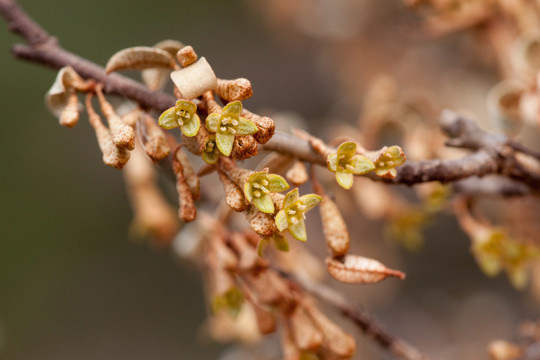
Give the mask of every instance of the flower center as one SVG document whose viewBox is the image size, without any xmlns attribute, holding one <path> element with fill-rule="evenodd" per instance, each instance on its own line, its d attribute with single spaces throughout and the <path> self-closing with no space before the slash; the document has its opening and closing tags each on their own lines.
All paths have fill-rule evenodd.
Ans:
<svg viewBox="0 0 540 360">
<path fill-rule="evenodd" d="M 259 181 L 261 182 L 253 182 L 252 185 L 253 189 L 254 187 L 253 196 L 257 198 L 258 198 L 266 194 L 270 193 L 266 186 L 269 184 L 268 180 L 264 179 L 263 179 Z"/>
<path fill-rule="evenodd" d="M 226 133 L 234 135 L 237 133 L 237 127 L 239 123 L 240 122 L 236 119 L 230 117 L 226 117 L 221 121 L 220 126 L 220 130 L 222 133 Z"/>
<path fill-rule="evenodd" d="M 180 117 L 178 120 L 178 122 L 180 126 L 184 125 L 184 121 L 187 121 L 191 119 L 191 114 L 186 110 L 179 110 L 175 113 Z"/>
</svg>

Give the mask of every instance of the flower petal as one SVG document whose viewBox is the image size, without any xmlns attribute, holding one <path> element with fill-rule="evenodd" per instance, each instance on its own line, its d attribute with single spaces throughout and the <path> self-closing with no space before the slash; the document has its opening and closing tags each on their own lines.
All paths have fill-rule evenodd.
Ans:
<svg viewBox="0 0 540 360">
<path fill-rule="evenodd" d="M 223 155 L 228 156 L 231 154 L 233 145 L 234 143 L 234 135 L 227 134 L 223 134 L 218 132 L 217 134 L 216 132 L 216 143 L 218 148 Z"/>
<path fill-rule="evenodd" d="M 228 116 L 237 117 L 239 116 L 242 110 L 242 103 L 239 101 L 234 101 L 229 103 L 223 108 L 221 113 L 224 117 Z"/>
<path fill-rule="evenodd" d="M 292 224 L 294 223 L 289 222 L 288 227 L 288 229 L 291 235 L 296 239 L 300 241 L 307 241 L 307 236 L 305 224 L 304 219 L 300 218 L 297 224 Z"/>
<path fill-rule="evenodd" d="M 257 244 L 256 250 L 257 250 L 258 255 L 262 257 L 263 255 L 263 253 L 266 247 L 269 243 L 270 238 L 268 237 L 263 237 L 265 238 L 261 238 Z"/>
<path fill-rule="evenodd" d="M 218 113 L 213 113 L 209 115 L 208 115 L 205 122 L 205 126 L 208 131 L 213 132 L 217 132 L 218 127 L 221 119 L 221 115 Z"/>
<path fill-rule="evenodd" d="M 244 117 L 240 117 L 238 121 L 239 121 L 238 125 L 236 127 L 236 134 L 239 135 L 250 135 L 255 134 L 258 130 L 257 126 L 252 122 Z"/>
<path fill-rule="evenodd" d="M 355 155 L 357 147 L 356 143 L 355 143 L 351 141 L 348 141 L 343 143 L 338 147 L 337 152 L 340 155 L 344 155 L 347 157 L 351 157 Z"/>
<path fill-rule="evenodd" d="M 216 153 L 212 151 L 212 152 L 203 151 L 201 154 L 202 159 L 207 163 L 212 165 L 217 163 L 219 157 Z"/>
<path fill-rule="evenodd" d="M 159 118 L 158 122 L 160 127 L 164 128 L 165 129 L 171 129 L 175 128 L 179 126 L 178 121 L 179 116 L 176 113 L 175 107 L 171 107 L 162 113 Z"/>
<path fill-rule="evenodd" d="M 348 173 L 338 172 L 336 174 L 336 179 L 339 185 L 345 189 L 349 190 L 352 186 L 354 178 L 352 173 Z"/>
<path fill-rule="evenodd" d="M 363 156 L 357 155 L 355 155 L 352 160 L 352 164 L 354 168 L 353 173 L 358 175 L 360 174 L 364 174 L 371 171 L 375 169 L 375 165 L 367 158 Z"/>
<path fill-rule="evenodd" d="M 178 100 L 175 105 L 176 111 L 184 110 L 185 111 L 189 112 L 190 114 L 194 114 L 196 111 L 197 107 L 192 101 L 184 100 Z"/>
<path fill-rule="evenodd" d="M 294 188 L 294 189 L 287 193 L 284 199 L 283 204 L 283 208 L 286 208 L 290 206 L 297 200 L 299 196 L 299 192 L 298 188 Z"/>
<path fill-rule="evenodd" d="M 269 182 L 267 187 L 270 192 L 274 192 L 275 193 L 284 191 L 290 188 L 290 186 L 287 182 L 282 176 L 274 174 L 268 174 L 267 176 L 268 182 Z"/>
<path fill-rule="evenodd" d="M 263 196 L 252 198 L 252 203 L 262 212 L 266 213 L 273 214 L 275 210 L 274 204 L 272 199 L 268 194 L 264 194 Z"/>
<path fill-rule="evenodd" d="M 287 228 L 288 226 L 287 216 L 285 210 L 280 210 L 275 217 L 275 222 L 277 227 L 280 232 Z"/>
<path fill-rule="evenodd" d="M 188 121 L 184 121 L 184 125 L 181 126 L 181 130 L 184 135 L 188 137 L 191 137 L 196 136 L 200 128 L 200 119 L 198 115 L 197 114 L 193 114 L 192 118 Z"/>
<path fill-rule="evenodd" d="M 333 153 L 329 155 L 327 159 L 327 165 L 329 170 L 333 172 L 337 172 L 338 156 L 338 154 L 337 153 Z"/>
<path fill-rule="evenodd" d="M 322 197 L 314 194 L 308 194 L 301 197 L 300 196 L 299 202 L 305 207 L 303 211 L 304 213 L 310 210 L 320 203 L 322 199 Z"/>
</svg>

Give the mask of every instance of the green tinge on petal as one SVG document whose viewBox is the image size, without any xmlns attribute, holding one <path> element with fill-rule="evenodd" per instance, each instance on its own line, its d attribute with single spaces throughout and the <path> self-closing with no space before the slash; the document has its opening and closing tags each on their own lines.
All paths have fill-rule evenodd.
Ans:
<svg viewBox="0 0 540 360">
<path fill-rule="evenodd" d="M 299 197 L 299 192 L 298 188 L 294 188 L 294 189 L 287 193 L 283 201 L 283 208 L 286 208 L 292 205 Z"/>
<path fill-rule="evenodd" d="M 265 238 L 261 238 L 257 244 L 256 250 L 257 250 L 258 255 L 262 257 L 265 249 L 269 243 L 270 239 L 271 238 L 266 237 Z"/>
<path fill-rule="evenodd" d="M 160 116 L 158 122 L 159 126 L 165 129 L 171 129 L 175 128 L 179 126 L 178 121 L 179 116 L 176 113 L 175 107 L 172 107 L 163 112 Z"/>
<path fill-rule="evenodd" d="M 196 111 L 197 107 L 192 101 L 184 100 L 178 100 L 175 105 L 176 111 L 181 111 L 181 110 L 189 112 L 190 114 L 194 114 Z"/>
<path fill-rule="evenodd" d="M 263 196 L 252 198 L 252 202 L 261 212 L 273 214 L 275 210 L 274 204 L 272 198 L 267 194 L 261 195 Z"/>
<path fill-rule="evenodd" d="M 275 222 L 277 227 L 280 232 L 287 228 L 288 227 L 288 223 L 287 216 L 285 210 L 280 210 L 275 217 Z"/>
<path fill-rule="evenodd" d="M 348 141 L 343 143 L 338 147 L 337 152 L 340 155 L 344 155 L 347 157 L 351 157 L 355 155 L 357 147 L 356 143 L 355 143 L 351 141 Z"/>
<path fill-rule="evenodd" d="M 352 173 L 348 173 L 338 172 L 336 174 L 336 179 L 339 185 L 345 189 L 349 190 L 352 186 L 354 178 Z"/>
<path fill-rule="evenodd" d="M 234 135 L 227 134 L 223 134 L 218 132 L 217 134 L 216 132 L 216 143 L 218 148 L 223 155 L 228 156 L 231 154 L 234 142 Z"/>
<path fill-rule="evenodd" d="M 357 155 L 353 156 L 352 164 L 354 168 L 354 169 L 353 173 L 358 175 L 367 173 L 375 169 L 375 165 L 367 158 L 363 156 Z"/>
<path fill-rule="evenodd" d="M 251 180 L 249 180 L 245 182 L 243 191 L 247 201 L 250 202 L 252 201 L 252 190 Z"/>
<path fill-rule="evenodd" d="M 217 132 L 218 127 L 221 119 L 221 115 L 218 113 L 213 113 L 209 115 L 208 115 L 205 122 L 206 129 L 211 132 Z"/>
<path fill-rule="evenodd" d="M 329 170 L 333 172 L 337 172 L 338 159 L 338 155 L 337 153 L 333 153 L 329 155 L 327 159 L 327 165 Z"/>
<path fill-rule="evenodd" d="M 185 136 L 190 137 L 196 136 L 200 128 L 200 119 L 198 115 L 194 114 L 190 120 L 184 121 L 184 123 L 181 127 L 182 132 Z"/>
<path fill-rule="evenodd" d="M 296 224 L 291 223 L 293 222 L 289 222 L 288 226 L 288 230 L 292 236 L 296 239 L 300 241 L 307 241 L 307 235 L 306 230 L 305 223 L 303 219 L 299 219 L 299 222 Z"/>
<path fill-rule="evenodd" d="M 257 126 L 252 122 L 244 117 L 240 117 L 238 121 L 240 121 L 239 122 L 235 129 L 236 129 L 236 134 L 239 135 L 250 135 L 255 134 L 258 130 Z"/>
<path fill-rule="evenodd" d="M 219 156 L 212 151 L 212 152 L 203 151 L 201 154 L 202 159 L 207 163 L 212 165 L 217 163 Z"/>
<path fill-rule="evenodd" d="M 322 199 L 322 197 L 314 194 L 306 194 L 308 195 L 303 195 L 299 200 L 304 207 L 305 207 L 303 211 L 304 213 L 310 210 L 320 203 Z"/>
<path fill-rule="evenodd" d="M 239 101 L 234 101 L 229 103 L 223 108 L 221 113 L 224 117 L 228 116 L 237 117 L 239 116 L 242 110 L 242 103 Z"/>
<path fill-rule="evenodd" d="M 286 190 L 290 188 L 290 186 L 287 182 L 282 176 L 274 174 L 268 174 L 267 176 L 268 182 L 269 182 L 267 187 L 270 192 L 281 192 Z"/>
<path fill-rule="evenodd" d="M 284 252 L 288 252 L 289 250 L 289 244 L 286 238 L 283 236 L 277 233 L 276 232 L 273 236 L 274 243 L 276 248 L 277 249 Z"/>
</svg>

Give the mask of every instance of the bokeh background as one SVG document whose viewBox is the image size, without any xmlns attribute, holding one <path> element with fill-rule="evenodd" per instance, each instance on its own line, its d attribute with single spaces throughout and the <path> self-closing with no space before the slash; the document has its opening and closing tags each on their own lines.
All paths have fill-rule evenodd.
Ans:
<svg viewBox="0 0 540 360">
<path fill-rule="evenodd" d="M 44 107 L 43 96 L 55 78 L 55 72 L 13 59 L 8 48 L 19 41 L 0 20 L 0 142 L 3 155 L 0 182 L 0 358 L 14 360 L 39 359 L 218 359 L 231 346 L 210 341 L 200 328 L 207 314 L 199 270 L 188 262 L 178 260 L 173 254 L 130 239 L 127 232 L 132 215 L 120 172 L 105 167 L 85 116 L 74 129 L 63 129 Z M 377 74 L 391 74 L 402 88 L 419 88 L 433 95 L 438 106 L 464 110 L 485 119 L 485 95 L 498 77 L 487 61 L 466 50 L 474 47 L 471 39 L 459 34 L 435 40 L 420 38 L 412 30 L 419 19 L 398 1 L 379 2 L 358 0 L 246 1 L 126 1 L 22 0 L 21 5 L 69 50 L 103 65 L 116 50 L 135 45 L 150 45 L 167 38 L 179 39 L 207 58 L 220 78 L 246 77 L 252 81 L 255 96 L 246 102 L 246 107 L 284 112 L 283 118 L 302 118 L 306 127 L 328 140 L 322 129 L 330 123 L 356 124 L 367 87 Z M 427 228 L 423 250 L 414 254 L 382 238 L 382 225 L 362 219 L 349 203 L 348 217 L 356 252 L 376 258 L 407 273 L 407 281 L 389 280 L 383 284 L 352 289 L 330 282 L 371 311 L 393 331 L 436 359 L 487 359 L 486 344 L 496 338 L 512 338 L 518 321 L 539 316 L 537 302 L 528 291 L 516 292 L 503 275 L 493 280 L 482 275 L 469 252 L 469 240 L 462 234 L 452 216 L 443 213 Z M 391 357 L 349 327 L 360 338 L 358 359 L 386 359 Z M 325 252 L 316 219 L 309 231 L 312 251 L 322 258 Z"/>
</svg>

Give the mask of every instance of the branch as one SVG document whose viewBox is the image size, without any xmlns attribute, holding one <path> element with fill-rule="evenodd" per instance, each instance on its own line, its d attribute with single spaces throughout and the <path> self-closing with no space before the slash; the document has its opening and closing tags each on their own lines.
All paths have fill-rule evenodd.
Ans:
<svg viewBox="0 0 540 360">
<path fill-rule="evenodd" d="M 534 189 L 540 189 L 540 173 L 539 155 L 501 135 L 490 134 L 479 128 L 475 123 L 452 112 L 447 111 L 442 113 L 440 122 L 443 129 L 452 139 L 448 144 L 474 150 L 473 154 L 454 160 L 429 160 L 407 163 L 398 168 L 398 175 L 393 179 L 383 179 L 372 175 L 368 176 L 373 180 L 396 184 L 411 185 L 424 182 L 439 181 L 444 183 L 452 182 L 469 177 L 496 174 L 504 175 L 523 183 Z M 12 49 L 13 54 L 18 58 L 45 65 L 57 69 L 70 64 L 81 76 L 103 83 L 105 92 L 129 98 L 144 107 L 162 111 L 174 105 L 175 97 L 161 92 L 150 91 L 140 83 L 118 74 L 106 74 L 103 68 L 60 47 L 55 39 L 44 30 L 25 13 L 14 0 L 0 0 L 0 14 L 7 20 L 10 30 L 22 36 L 29 45 L 15 45 Z M 307 141 L 285 133 L 277 132 L 261 149 L 287 154 L 314 164 L 325 165 L 326 160 L 312 148 Z M 520 160 L 517 154 L 522 155 Z"/>
</svg>

